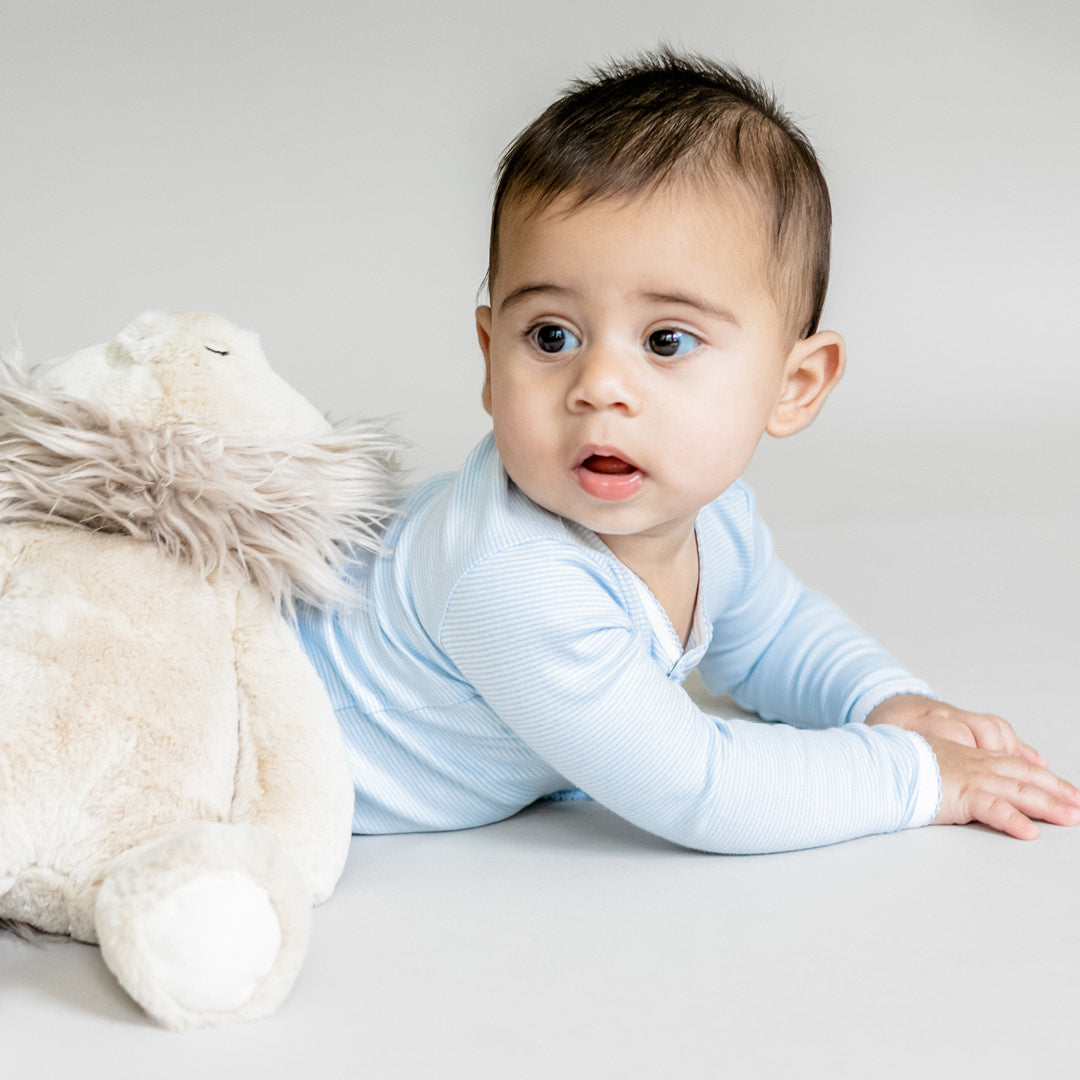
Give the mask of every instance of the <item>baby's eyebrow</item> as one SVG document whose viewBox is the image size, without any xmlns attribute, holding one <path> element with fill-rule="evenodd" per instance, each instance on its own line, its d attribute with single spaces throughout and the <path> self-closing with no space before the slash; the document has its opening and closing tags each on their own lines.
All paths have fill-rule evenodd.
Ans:
<svg viewBox="0 0 1080 1080">
<path fill-rule="evenodd" d="M 692 307 L 709 316 L 731 323 L 736 327 L 740 327 L 739 319 L 729 309 L 717 306 L 702 298 L 686 294 L 672 293 L 658 293 L 651 292 L 640 294 L 643 301 L 655 303 L 673 303 Z"/>
<path fill-rule="evenodd" d="M 500 314 L 504 312 L 509 308 L 536 293 L 554 293 L 558 295 L 569 295 L 572 290 L 552 284 L 542 283 L 538 284 L 526 285 L 512 291 L 501 302 L 498 309 Z"/>
<path fill-rule="evenodd" d="M 638 295 L 643 302 L 654 303 L 672 303 L 692 307 L 706 315 L 731 323 L 736 327 L 740 327 L 739 321 L 729 309 L 718 306 L 700 297 L 679 293 L 646 292 Z M 550 283 L 537 283 L 519 287 L 508 294 L 501 302 L 498 309 L 500 314 L 531 296 L 540 293 L 550 293 L 560 296 L 568 296 L 574 294 L 572 289 Z"/>
</svg>

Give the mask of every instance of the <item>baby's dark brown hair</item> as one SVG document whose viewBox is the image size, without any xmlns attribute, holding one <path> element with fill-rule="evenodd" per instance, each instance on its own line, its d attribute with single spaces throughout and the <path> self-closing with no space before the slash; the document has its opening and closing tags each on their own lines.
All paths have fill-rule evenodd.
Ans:
<svg viewBox="0 0 1080 1080">
<path fill-rule="evenodd" d="M 794 336 L 807 337 L 818 328 L 829 276 L 831 210 L 827 186 L 812 145 L 762 84 L 740 72 L 703 57 L 682 55 L 667 48 L 596 69 L 587 78 L 578 80 L 514 140 L 500 162 L 493 205 L 488 270 L 489 286 L 497 274 L 500 221 L 508 206 L 523 207 L 530 214 L 540 212 L 561 196 L 569 196 L 574 209 L 597 197 L 631 197 L 653 191 L 668 182 L 688 179 L 720 193 L 746 192 L 762 215 L 769 242 L 768 279 Z"/>
</svg>

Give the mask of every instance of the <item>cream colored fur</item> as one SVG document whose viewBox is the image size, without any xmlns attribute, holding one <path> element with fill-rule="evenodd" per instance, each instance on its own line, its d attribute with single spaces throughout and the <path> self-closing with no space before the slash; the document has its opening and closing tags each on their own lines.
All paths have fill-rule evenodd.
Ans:
<svg viewBox="0 0 1080 1080">
<path fill-rule="evenodd" d="M 340 584 L 348 553 L 374 545 L 396 494 L 393 441 L 372 424 L 332 427 L 268 368 L 255 337 L 214 316 L 150 314 L 135 322 L 114 341 L 29 373 L 9 362 L 0 383 L 0 917 L 101 944 L 106 961 L 132 996 L 167 1027 L 185 1028 L 265 1015 L 287 994 L 304 954 L 310 905 L 329 896 L 343 866 L 349 841 L 352 792 L 341 739 L 327 696 L 281 615 L 295 596 L 315 602 L 361 602 Z"/>
</svg>

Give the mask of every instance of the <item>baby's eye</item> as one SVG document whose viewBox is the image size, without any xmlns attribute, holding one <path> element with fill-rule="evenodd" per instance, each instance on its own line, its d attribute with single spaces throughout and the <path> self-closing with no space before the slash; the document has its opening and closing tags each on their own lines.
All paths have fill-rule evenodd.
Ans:
<svg viewBox="0 0 1080 1080">
<path fill-rule="evenodd" d="M 545 324 L 535 329 L 532 333 L 532 339 L 541 350 L 548 353 L 557 353 L 570 349 L 574 349 L 580 345 L 580 341 L 572 332 L 561 326 L 553 324 Z"/>
<path fill-rule="evenodd" d="M 685 355 L 697 348 L 700 343 L 695 336 L 685 331 L 670 328 L 666 328 L 652 332 L 647 339 L 648 349 L 661 357 L 673 357 Z"/>
</svg>

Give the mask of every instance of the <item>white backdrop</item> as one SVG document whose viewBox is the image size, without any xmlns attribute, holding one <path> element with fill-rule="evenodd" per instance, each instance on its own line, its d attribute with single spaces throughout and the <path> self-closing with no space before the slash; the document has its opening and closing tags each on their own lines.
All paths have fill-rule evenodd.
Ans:
<svg viewBox="0 0 1080 1080">
<path fill-rule="evenodd" d="M 277 368 L 331 415 L 395 413 L 418 477 L 457 465 L 488 424 L 479 404 L 480 368 L 471 315 L 485 262 L 488 203 L 494 166 L 504 145 L 573 77 L 598 60 L 665 41 L 732 61 L 774 85 L 819 149 L 831 181 L 836 219 L 834 277 L 825 322 L 849 339 L 850 372 L 815 429 L 785 444 L 764 444 L 751 473 L 774 522 L 939 514 L 1008 502 L 1012 510 L 1063 500 L 1076 507 L 1077 442 L 1072 427 L 1080 383 L 1074 322 L 1078 304 L 1080 7 L 1070 0 L 939 0 L 933 4 L 855 0 L 545 0 L 400 0 L 396 2 L 189 0 L 0 0 L 0 340 L 17 330 L 30 357 L 42 360 L 109 337 L 144 307 L 213 309 L 259 332 Z"/>
<path fill-rule="evenodd" d="M 111 336 L 144 307 L 214 309 L 259 332 L 278 369 L 332 415 L 397 413 L 418 476 L 456 465 L 486 427 L 471 314 L 484 269 L 490 180 L 502 147 L 589 63 L 666 40 L 735 62 L 775 85 L 817 146 L 831 180 L 836 218 L 834 281 L 825 321 L 849 339 L 850 372 L 816 425 L 793 440 L 763 443 L 751 473 L 784 557 L 952 701 L 1005 714 L 1065 777 L 1080 780 L 1075 674 L 1080 645 L 1077 310 L 1080 299 L 1080 5 L 1074 0 L 546 0 L 303 0 L 0 0 L 0 341 L 16 324 L 29 355 L 41 360 Z M 571 1064 L 585 1076 L 882 1077 L 1075 1075 L 1077 831 L 1048 829 L 1037 844 L 1021 845 L 979 829 L 935 829 L 761 859 L 710 860 L 669 849 L 591 804 L 556 804 L 492 827 L 449 835 L 358 838 L 337 898 L 318 913 L 309 961 L 289 1003 L 266 1024 L 178 1040 L 142 1024 L 92 950 L 0 940 L 0 1009 L 5 1075 L 109 1077 L 334 1076 L 549 1077 Z"/>
</svg>

